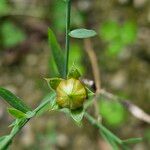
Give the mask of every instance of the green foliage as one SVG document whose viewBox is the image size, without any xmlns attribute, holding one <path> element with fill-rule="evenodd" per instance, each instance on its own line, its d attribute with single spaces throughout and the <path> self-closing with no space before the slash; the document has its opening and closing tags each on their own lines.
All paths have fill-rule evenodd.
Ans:
<svg viewBox="0 0 150 150">
<path fill-rule="evenodd" d="M 131 22 L 128 21 L 127 23 L 126 21 L 120 29 L 121 41 L 122 39 L 123 44 L 133 44 L 131 43 L 135 42 L 137 35 L 137 28 L 135 23 Z"/>
<path fill-rule="evenodd" d="M 50 77 L 58 77 L 59 75 L 58 69 L 57 68 L 57 64 L 56 66 L 55 61 L 53 57 L 52 53 L 50 53 L 48 64 Z"/>
<path fill-rule="evenodd" d="M 53 2 L 52 9 L 54 11 L 50 11 L 53 12 L 53 19 L 52 17 L 53 21 L 53 25 L 58 32 L 61 32 L 65 30 L 65 12 L 66 4 L 62 1 L 60 0 L 59 3 L 56 1 Z M 58 18 L 60 19 L 55 19 Z"/>
<path fill-rule="evenodd" d="M 101 27 L 100 30 L 100 36 L 101 36 L 103 40 L 110 41 L 116 38 L 117 37 L 118 37 L 119 26 L 116 22 L 110 21 L 106 22 L 104 22 Z"/>
<path fill-rule="evenodd" d="M 52 9 L 53 10 L 49 13 L 54 13 L 52 14 L 53 18 L 51 19 L 53 19 L 52 23 L 54 28 L 56 32 L 61 33 L 63 33 L 65 30 L 65 23 L 66 25 L 65 20 L 66 22 L 65 17 L 66 2 L 65 4 L 64 2 L 60 0 L 59 3 L 59 5 L 57 1 L 53 1 L 53 2 L 52 6 L 50 10 Z M 79 11 L 74 8 L 73 7 L 72 14 L 72 18 L 74 18 L 71 22 L 71 26 L 79 26 L 83 25 L 83 20 L 84 20 L 83 16 Z M 60 19 L 55 19 L 58 18 Z"/>
<path fill-rule="evenodd" d="M 100 31 L 99 33 L 101 37 L 104 41 L 108 42 L 108 50 L 107 52 L 109 56 L 116 56 L 120 53 L 122 49 L 130 44 L 134 43 L 136 39 L 137 35 L 137 27 L 135 23 L 130 21 L 125 22 L 124 24 L 120 25 L 116 22 L 112 21 L 108 21 L 104 23 L 103 23 L 100 29 Z"/>
<path fill-rule="evenodd" d="M 9 21 L 5 21 L 1 26 L 0 33 L 1 31 L 2 43 L 4 46 L 5 47 L 7 48 L 15 46 L 19 44 L 25 40 L 26 38 L 26 34 L 21 30 L 23 29 L 21 29 L 11 22 Z"/>
<path fill-rule="evenodd" d="M 82 62 L 83 57 L 84 59 L 84 54 L 82 48 L 81 50 L 81 45 L 72 43 L 70 47 L 69 58 L 69 68 L 71 68 L 74 63 L 80 71 L 81 74 L 83 75 L 86 71 L 83 63 Z"/>
<path fill-rule="evenodd" d="M 7 0 L 0 0 L 0 16 L 6 13 L 7 13 L 7 12 L 10 7 Z"/>
<path fill-rule="evenodd" d="M 82 29 L 74 29 L 76 30 L 72 30 L 69 34 L 71 37 L 76 38 L 82 38 L 80 39 L 85 38 L 89 38 L 97 35 L 97 34 L 94 30 Z"/>
<path fill-rule="evenodd" d="M 13 107 L 18 110 L 20 110 L 20 111 L 25 113 L 29 111 L 31 110 L 23 103 L 23 102 L 20 98 L 14 95 L 14 94 L 7 90 L 1 87 L 0 88 L 0 97 L 1 97 L 8 103 Z"/>
<path fill-rule="evenodd" d="M 64 56 L 59 45 L 53 32 L 51 29 L 48 29 L 48 35 L 49 43 L 51 47 L 51 51 L 54 58 L 55 62 L 57 66 L 57 68 L 62 78 L 63 76 L 64 78 L 65 72 L 65 70 L 64 65 L 65 67 L 64 62 Z"/>
<path fill-rule="evenodd" d="M 76 123 L 80 124 L 80 123 L 82 120 L 84 115 L 84 111 L 83 108 L 78 108 L 80 109 L 72 110 L 71 111 L 71 116 Z"/>
<path fill-rule="evenodd" d="M 124 121 L 125 117 L 125 111 L 123 107 L 120 103 L 116 102 L 110 102 L 106 100 L 101 100 L 100 104 L 99 102 L 99 107 L 100 113 L 107 123 L 111 125 L 111 126 L 115 126 L 119 125 Z"/>
</svg>

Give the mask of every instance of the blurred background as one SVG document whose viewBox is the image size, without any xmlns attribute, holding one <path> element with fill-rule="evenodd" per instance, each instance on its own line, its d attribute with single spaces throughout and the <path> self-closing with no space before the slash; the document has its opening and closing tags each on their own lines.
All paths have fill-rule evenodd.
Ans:
<svg viewBox="0 0 150 150">
<path fill-rule="evenodd" d="M 95 38 L 91 38 L 101 71 L 102 86 L 109 91 L 124 98 L 128 98 L 146 112 L 150 114 L 150 23 L 150 0 L 73 0 L 71 29 L 83 27 L 96 30 L 99 35 Z M 49 91 L 48 87 L 43 79 L 45 77 L 53 77 L 57 75 L 57 70 L 50 52 L 47 37 L 47 31 L 48 27 L 52 28 L 57 35 L 59 41 L 64 48 L 65 40 L 64 36 L 65 28 L 65 3 L 61 0 L 0 0 L 0 85 L 10 90 L 23 99 L 29 105 L 34 109 L 41 100 Z M 58 113 L 48 112 L 41 117 L 35 118 L 29 123 L 23 129 L 17 136 L 14 141 L 11 148 L 13 150 L 81 150 L 85 149 L 90 150 L 110 150 L 109 145 L 99 136 L 97 131 L 85 119 L 82 127 L 76 126 L 72 120 L 63 114 Z M 149 124 L 143 122 L 133 117 L 120 105 L 112 103 L 106 104 L 105 102 L 99 104 L 100 111 L 102 115 L 104 124 L 116 134 L 122 138 L 137 137 L 142 136 L 146 139 L 141 143 L 136 144 L 132 146 L 133 150 L 150 150 L 150 128 Z M 93 75 L 91 71 L 90 62 L 84 48 L 82 40 L 71 40 L 71 46 L 69 66 L 73 65 L 73 61 L 77 65 L 84 77 L 93 80 Z M 0 135 L 6 134 L 11 130 L 7 126 L 12 122 L 13 118 L 9 116 L 6 110 L 7 106 L 3 101 L 0 101 Z"/>
</svg>

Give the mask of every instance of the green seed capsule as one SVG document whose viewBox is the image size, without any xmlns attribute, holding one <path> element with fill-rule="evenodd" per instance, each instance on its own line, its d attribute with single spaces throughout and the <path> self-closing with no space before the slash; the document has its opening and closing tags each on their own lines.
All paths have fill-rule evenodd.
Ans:
<svg viewBox="0 0 150 150">
<path fill-rule="evenodd" d="M 59 106 L 65 108 L 74 109 L 78 109 L 76 108 L 82 107 L 87 95 L 86 92 L 86 90 L 82 83 L 78 80 L 73 78 L 71 78 L 67 80 L 62 80 L 58 86 L 56 90 L 57 96 L 56 100 Z"/>
</svg>

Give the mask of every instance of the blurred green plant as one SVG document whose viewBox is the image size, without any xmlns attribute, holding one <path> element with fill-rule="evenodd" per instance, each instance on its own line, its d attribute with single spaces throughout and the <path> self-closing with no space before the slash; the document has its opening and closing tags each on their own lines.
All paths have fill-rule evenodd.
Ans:
<svg viewBox="0 0 150 150">
<path fill-rule="evenodd" d="M 116 102 L 111 102 L 107 100 L 103 99 L 101 99 L 99 103 L 99 107 L 100 113 L 106 122 L 111 126 L 117 126 L 121 124 L 125 121 L 125 111 L 123 107 L 120 103 Z"/>
<path fill-rule="evenodd" d="M 7 0 L 0 0 L 0 16 L 6 14 L 10 8 L 10 5 L 9 5 Z"/>
<path fill-rule="evenodd" d="M 8 21 L 4 21 L 3 25 L 2 23 L 1 26 L 0 31 L 2 40 L 0 41 L 2 42 L 1 45 L 2 45 L 6 48 L 14 47 L 15 46 L 19 44 L 25 40 L 26 39 L 26 35 L 25 32 L 13 23 L 12 22 L 7 20 Z"/>
<path fill-rule="evenodd" d="M 66 3 L 64 1 L 60 1 L 58 5 L 57 1 L 53 1 L 52 8 L 52 12 L 51 10 L 53 18 L 52 19 L 53 21 L 52 22 L 53 28 L 57 31 L 55 32 L 62 33 L 64 32 L 66 27 L 65 24 L 65 11 L 64 11 L 66 7 Z M 85 23 L 83 23 L 84 21 L 84 17 L 78 10 L 77 12 L 75 8 L 73 8 L 72 13 L 73 11 L 72 16 L 72 18 L 74 18 L 71 23 L 72 26 L 81 26 Z M 55 19 L 58 18 L 60 19 Z"/>
<path fill-rule="evenodd" d="M 134 43 L 136 41 L 137 35 L 137 27 L 135 23 L 136 22 L 128 21 L 124 22 L 121 26 L 119 23 L 112 21 L 108 21 L 104 23 L 103 23 L 100 28 L 99 34 L 103 41 L 107 42 L 108 44 L 107 51 L 106 51 L 109 56 L 116 56 L 121 52 L 123 48 L 129 45 Z"/>
<path fill-rule="evenodd" d="M 84 75 L 86 71 L 85 67 L 82 61 L 84 57 L 84 51 L 82 50 L 80 45 L 78 44 L 72 43 L 70 48 L 70 52 L 69 56 L 70 54 L 69 63 L 69 68 L 71 68 L 74 63 L 76 67 L 77 66 L 80 71 L 81 74 Z"/>
</svg>

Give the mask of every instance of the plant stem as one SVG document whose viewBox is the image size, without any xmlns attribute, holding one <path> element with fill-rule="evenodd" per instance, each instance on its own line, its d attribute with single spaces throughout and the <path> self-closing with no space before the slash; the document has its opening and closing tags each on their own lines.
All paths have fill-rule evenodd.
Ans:
<svg viewBox="0 0 150 150">
<path fill-rule="evenodd" d="M 88 121 L 94 126 L 99 129 L 104 133 L 110 137 L 112 138 L 110 139 L 113 139 L 116 143 L 121 144 L 122 144 L 122 140 L 115 135 L 100 123 L 97 122 L 90 114 L 86 113 L 85 112 L 85 116 Z"/>
<path fill-rule="evenodd" d="M 68 70 L 68 66 L 69 56 L 70 42 L 69 31 L 70 33 L 70 25 L 71 11 L 71 0 L 67 0 L 66 3 L 66 43 L 65 47 L 66 51 L 64 52 L 66 52 L 65 57 L 65 76 L 67 76 Z"/>
<path fill-rule="evenodd" d="M 20 132 L 21 129 L 28 123 L 31 118 L 35 117 L 38 112 L 51 101 L 51 99 L 55 97 L 55 94 L 54 94 L 50 97 L 52 98 L 47 99 L 45 102 L 40 104 L 37 108 L 33 110 L 33 116 L 30 118 L 23 118 L 19 120 L 18 125 L 13 127 L 11 131 L 10 135 L 8 135 L 7 141 L 6 139 L 2 145 L 0 145 L 0 150 L 6 150 L 7 144 L 8 146 L 10 142 L 11 143 L 12 140 L 18 132 Z"/>
</svg>

